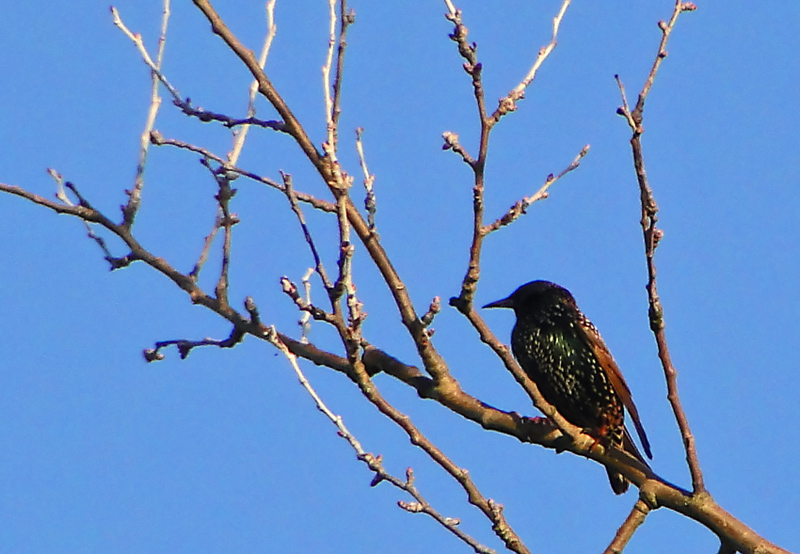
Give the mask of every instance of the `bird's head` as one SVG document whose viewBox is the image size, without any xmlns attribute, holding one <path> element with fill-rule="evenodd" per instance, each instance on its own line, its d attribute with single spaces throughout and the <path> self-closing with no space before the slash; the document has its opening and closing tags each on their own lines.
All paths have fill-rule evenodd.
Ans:
<svg viewBox="0 0 800 554">
<path fill-rule="evenodd" d="M 574 298 L 568 290 L 552 282 L 540 280 L 536 280 L 525 284 L 516 289 L 509 297 L 487 304 L 482 308 L 511 308 L 518 314 L 522 312 L 533 312 L 560 304 L 576 305 Z"/>
</svg>

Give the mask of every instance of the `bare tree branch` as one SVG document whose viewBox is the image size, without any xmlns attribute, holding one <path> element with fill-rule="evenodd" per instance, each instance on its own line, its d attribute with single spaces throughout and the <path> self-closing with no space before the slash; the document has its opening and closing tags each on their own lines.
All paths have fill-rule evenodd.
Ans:
<svg viewBox="0 0 800 554">
<path fill-rule="evenodd" d="M 375 217 L 377 208 L 375 195 L 373 186 L 375 179 L 375 175 L 371 174 L 368 169 L 362 143 L 363 128 L 356 128 L 356 148 L 362 170 L 364 174 L 365 200 L 365 208 L 367 212 L 367 220 L 371 231 L 375 233 Z"/>
<path fill-rule="evenodd" d="M 236 173 L 256 181 L 260 182 L 285 193 L 285 186 L 273 180 L 234 166 L 226 165 L 226 160 L 203 148 L 175 139 L 166 139 L 157 131 L 151 132 L 151 141 L 158 146 L 165 145 L 172 146 L 194 152 L 202 155 L 203 157 L 216 162 L 225 167 L 226 171 Z M 332 213 L 336 211 L 335 204 L 315 197 L 302 192 L 294 191 L 294 194 L 297 199 L 310 205 L 319 210 Z"/>
<path fill-rule="evenodd" d="M 197 262 L 192 270 L 188 275 L 196 282 L 199 276 L 199 274 L 208 257 L 212 243 L 222 224 L 221 210 L 215 218 L 214 226 L 209 234 L 205 238 L 203 248 Z"/>
<path fill-rule="evenodd" d="M 523 79 L 505 98 L 501 99 L 498 107 L 492 116 L 492 120 L 496 121 L 508 112 L 517 110 L 516 104 L 518 100 L 524 98 L 524 91 L 534 80 L 538 71 L 543 63 L 556 47 L 558 32 L 562 21 L 571 0 L 564 0 L 559 11 L 553 20 L 552 35 L 551 41 L 545 46 L 541 48 L 535 61 L 528 73 Z"/>
<path fill-rule="evenodd" d="M 441 134 L 444 141 L 443 150 L 451 150 L 458 154 L 467 165 L 474 168 L 476 161 L 460 143 L 458 134 L 448 131 Z"/>
<path fill-rule="evenodd" d="M 668 398 L 682 435 L 686 456 L 692 479 L 692 487 L 695 494 L 705 493 L 705 485 L 688 419 L 681 405 L 677 384 L 677 372 L 672 363 L 666 339 L 663 307 L 657 292 L 656 268 L 654 254 L 663 233 L 657 226 L 658 218 L 658 207 L 646 175 L 641 136 L 644 131 L 642 124 L 645 102 L 660 66 L 667 54 L 666 45 L 678 17 L 682 12 L 697 9 L 694 4 L 677 0 L 669 22 L 659 22 L 662 36 L 653 65 L 633 111 L 630 110 L 621 80 L 616 77 L 622 96 L 623 106 L 616 111 L 625 118 L 633 132 L 630 142 L 632 149 L 634 165 L 640 190 L 641 208 L 641 225 L 643 229 L 648 276 L 647 292 L 648 291 L 650 325 L 655 337 L 668 388 Z"/>
<path fill-rule="evenodd" d="M 158 92 L 160 79 L 158 74 L 162 65 L 168 25 L 170 14 L 170 0 L 164 0 L 161 30 L 158 43 L 156 61 L 151 63 L 151 99 L 145 126 L 140 138 L 140 152 L 136 175 L 133 188 L 128 192 L 130 200 L 122 207 L 124 223 L 128 226 L 132 225 L 141 200 L 141 192 L 144 185 L 144 174 L 147 158 L 150 134 L 154 127 L 157 114 L 161 104 L 161 98 Z M 133 35 L 122 22 L 116 9 L 111 8 L 115 25 L 121 29 L 128 37 L 132 39 L 142 53 L 149 59 L 148 55 L 140 35 Z"/>
<path fill-rule="evenodd" d="M 274 11 L 277 0 L 269 0 L 266 5 L 267 25 L 268 31 L 258 61 L 259 66 L 263 69 L 266 65 L 267 60 L 271 46 L 277 32 L 277 27 L 274 21 Z M 250 124 L 245 124 L 242 128 L 234 132 L 234 137 L 233 146 L 227 157 L 227 162 L 226 167 L 229 165 L 236 165 L 242 150 L 250 128 Z M 247 114 L 248 119 L 253 119 L 256 113 L 255 102 L 258 90 L 258 83 L 255 79 L 251 85 L 249 90 Z M 259 122 L 266 125 L 261 125 L 282 131 L 282 122 Z M 271 124 L 280 124 L 273 127 Z"/>
<path fill-rule="evenodd" d="M 291 175 L 281 172 L 284 183 L 284 191 L 290 204 L 292 210 L 295 214 L 301 227 L 305 239 L 313 256 L 315 266 L 315 270 L 320 277 L 327 291 L 331 291 L 333 285 L 329 278 L 322 262 L 321 257 L 312 236 L 298 202 L 293 187 Z"/>
<path fill-rule="evenodd" d="M 383 466 L 381 455 L 376 456 L 365 451 L 361 444 L 345 425 L 342 417 L 333 413 L 327 406 L 311 385 L 299 366 L 297 358 L 281 340 L 273 326 L 267 334 L 267 340 L 282 352 L 289 361 L 301 384 L 313 399 L 317 408 L 337 427 L 339 436 L 346 440 L 356 453 L 357 458 L 364 463 L 375 475 L 370 486 L 376 486 L 382 482 L 387 482 L 411 495 L 415 501 L 411 503 L 399 501 L 398 505 L 404 510 L 414 513 L 425 513 L 435 520 L 465 543 L 472 547 L 475 552 L 482 554 L 495 554 L 495 551 L 481 544 L 458 527 L 459 521 L 442 515 L 425 499 L 415 485 L 415 481 L 412 469 L 408 468 L 405 482 L 387 472 Z"/>
<path fill-rule="evenodd" d="M 546 199 L 549 195 L 548 191 L 549 187 L 568 173 L 578 168 L 582 159 L 588 152 L 590 147 L 587 143 L 579 153 L 569 165 L 557 175 L 550 174 L 541 188 L 535 193 L 518 201 L 502 216 L 492 223 L 485 226 L 483 229 L 485 235 L 512 223 L 522 215 L 526 213 L 527 208 L 532 204 L 540 200 Z"/>
<path fill-rule="evenodd" d="M 609 546 L 604 552 L 604 554 L 621 554 L 635 532 L 644 522 L 650 511 L 650 508 L 640 497 L 637 501 L 626 519 L 617 531 L 615 537 Z"/>
<path fill-rule="evenodd" d="M 148 362 L 156 361 L 164 359 L 164 355 L 160 352 L 163 348 L 174 345 L 178 348 L 181 359 L 187 358 L 191 351 L 195 348 L 205 346 L 215 346 L 221 348 L 232 348 L 242 341 L 246 333 L 242 330 L 234 327 L 230 335 L 227 339 L 220 340 L 208 338 L 196 341 L 181 339 L 162 341 L 156 342 L 154 348 L 144 350 L 143 355 Z"/>
<path fill-rule="evenodd" d="M 224 170 L 220 171 L 214 171 L 219 187 L 219 191 L 215 198 L 219 203 L 221 214 L 221 226 L 223 234 L 222 261 L 219 278 L 215 290 L 216 296 L 223 305 L 228 305 L 229 272 L 231 254 L 232 236 L 232 229 L 235 224 L 239 222 L 238 217 L 231 213 L 230 208 L 230 201 L 237 191 L 231 187 L 231 179 L 229 174 Z"/>
</svg>

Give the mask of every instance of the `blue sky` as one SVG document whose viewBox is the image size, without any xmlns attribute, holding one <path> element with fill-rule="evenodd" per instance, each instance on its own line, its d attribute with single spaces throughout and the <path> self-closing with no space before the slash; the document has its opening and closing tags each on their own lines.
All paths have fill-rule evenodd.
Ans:
<svg viewBox="0 0 800 554">
<path fill-rule="evenodd" d="M 369 488 L 371 476 L 302 389 L 284 358 L 252 337 L 232 350 L 197 349 L 185 361 L 169 350 L 164 361 L 146 365 L 140 352 L 160 339 L 226 337 L 230 327 L 142 264 L 112 274 L 80 222 L 9 196 L 0 196 L 0 280 L 4 296 L 0 333 L 0 552 L 423 552 L 468 550 L 430 520 L 395 507 L 403 495 L 387 485 Z M 680 18 L 645 112 L 644 152 L 665 235 L 656 256 L 670 347 L 709 489 L 723 507 L 784 548 L 800 551 L 797 416 L 800 364 L 797 360 L 798 184 L 800 4 L 708 1 Z M 601 332 L 627 378 L 654 449 L 653 468 L 666 479 L 688 487 L 688 473 L 647 321 L 645 273 L 636 183 L 614 74 L 620 74 L 632 99 L 646 76 L 660 37 L 656 22 L 670 15 L 673 2 L 574 2 L 563 22 L 558 46 L 514 114 L 504 119 L 493 132 L 487 172 L 487 218 L 495 218 L 592 144 L 582 166 L 554 186 L 550 197 L 513 225 L 487 238 L 477 301 L 482 304 L 505 296 L 520 284 L 538 277 L 569 287 Z M 352 130 L 363 126 L 366 155 L 376 181 L 378 231 L 420 311 L 435 297 L 456 295 L 466 267 L 471 218 L 471 174 L 455 154 L 441 151 L 441 132 L 454 131 L 474 154 L 478 127 L 471 87 L 452 42 L 443 2 L 351 2 L 358 17 L 349 34 L 339 157 L 350 174 L 359 175 Z M 0 180 L 52 198 L 56 189 L 45 168 L 58 170 L 113 219 L 132 181 L 149 97 L 149 74 L 132 44 L 113 26 L 107 4 L 30 1 L 4 5 L 0 22 L 0 59 L 5 77 L 0 93 Z M 634 493 L 615 498 L 597 464 L 482 431 L 385 375 L 376 385 L 458 464 L 467 468 L 484 494 L 503 504 L 509 521 L 535 552 L 582 552 L 603 550 L 635 501 Z M 240 178 L 233 208 L 243 222 L 235 228 L 231 296 L 235 304 L 252 294 L 267 322 L 298 336 L 296 310 L 277 285 L 281 274 L 298 281 L 312 260 L 281 194 Z M 213 222 L 215 185 L 195 156 L 164 147 L 152 150 L 136 232 L 144 246 L 186 272 L 190 269 Z M 307 364 L 306 374 L 329 405 L 396 476 L 413 466 L 419 488 L 443 514 L 461 519 L 463 530 L 500 551 L 487 522 L 464 501 L 462 492 L 339 374 Z M 164 70 L 183 96 L 210 110 L 243 115 L 249 77 L 190 2 L 174 2 Z M 489 106 L 519 82 L 549 34 L 559 2 L 492 2 L 458 1 L 481 59 Z M 325 139 L 321 73 L 327 39 L 325 2 L 277 0 L 278 32 L 266 71 L 318 145 Z M 459 314 L 446 307 L 436 320 L 435 342 L 464 388 L 492 405 L 534 415 L 528 400 Z M 416 353 L 362 248 L 356 249 L 354 278 L 368 315 L 364 333 L 370 341 L 412 364 Z M 328 198 L 325 190 L 288 136 L 253 131 L 239 165 L 277 179 L 279 169 L 293 174 L 296 189 Z M 704 527 L 661 509 L 651 515 L 625 552 L 713 552 L 717 541 Z M 184 139 L 224 155 L 231 143 L 226 129 L 185 119 L 166 99 L 156 126 L 167 137 Z M 264 36 L 263 2 L 219 1 L 214 4 L 242 40 L 257 51 Z M 154 48 L 160 20 L 160 1 L 121 1 L 116 4 L 126 24 Z M 333 220 L 305 210 L 331 268 Z M 512 314 L 497 311 L 485 318 L 505 340 L 513 323 Z M 331 331 L 315 323 L 310 338 L 324 347 L 338 348 Z M 202 285 L 212 287 L 219 253 L 208 262 Z M 274 117 L 262 99 L 259 116 Z M 115 255 L 127 253 L 110 239 Z"/>
</svg>

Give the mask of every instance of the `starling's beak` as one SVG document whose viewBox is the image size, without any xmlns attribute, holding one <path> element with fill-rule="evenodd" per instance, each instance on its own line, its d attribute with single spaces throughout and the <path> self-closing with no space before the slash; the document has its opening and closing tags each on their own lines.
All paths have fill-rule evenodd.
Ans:
<svg viewBox="0 0 800 554">
<path fill-rule="evenodd" d="M 483 308 L 513 308 L 513 302 L 511 297 L 507 297 L 507 298 L 490 303 L 483 306 Z"/>
</svg>

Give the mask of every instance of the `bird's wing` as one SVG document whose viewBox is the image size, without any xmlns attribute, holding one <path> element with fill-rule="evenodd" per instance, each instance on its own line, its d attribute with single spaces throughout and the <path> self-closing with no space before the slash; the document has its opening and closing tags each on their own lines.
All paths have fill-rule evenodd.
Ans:
<svg viewBox="0 0 800 554">
<path fill-rule="evenodd" d="M 605 368 L 610 381 L 614 389 L 622 401 L 624 406 L 630 415 L 642 444 L 644 450 L 647 456 L 652 459 L 650 445 L 643 427 L 640 420 L 639 414 L 633 401 L 631 392 L 620 370 L 599 334 L 592 324 L 591 328 L 595 333 L 584 331 L 584 334 L 595 355 L 603 368 Z"/>
</svg>

